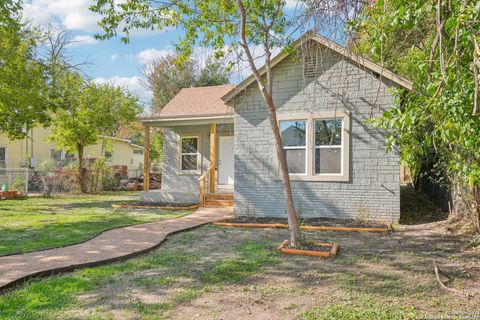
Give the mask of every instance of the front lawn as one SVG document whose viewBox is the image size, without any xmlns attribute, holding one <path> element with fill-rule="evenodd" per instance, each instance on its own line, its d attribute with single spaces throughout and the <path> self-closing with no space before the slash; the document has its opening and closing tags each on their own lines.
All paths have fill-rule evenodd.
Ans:
<svg viewBox="0 0 480 320">
<path fill-rule="evenodd" d="M 147 255 L 121 263 L 76 271 L 71 274 L 30 281 L 25 285 L 0 296 L 0 319 L 233 319 L 303 319 L 308 320 L 329 319 L 412 319 L 416 317 L 450 316 L 455 312 L 477 312 L 480 304 L 480 263 L 479 252 L 461 250 L 467 248 L 466 241 L 443 233 L 434 225 L 424 225 L 420 228 L 408 227 L 393 234 L 313 232 L 308 235 L 321 241 L 336 241 L 341 247 L 339 257 L 335 260 L 277 254 L 275 248 L 281 240 L 288 238 L 288 231 L 276 229 L 228 229 L 206 226 L 172 236 L 158 249 Z M 438 264 L 447 286 L 472 292 L 475 296 L 469 299 L 441 289 L 436 281 L 433 269 L 433 259 Z"/>
<path fill-rule="evenodd" d="M 340 247 L 338 258 L 333 260 L 278 254 L 275 248 L 281 241 L 288 238 L 288 229 L 231 229 L 206 226 L 171 236 L 162 246 L 146 255 L 120 263 L 80 270 L 64 275 L 30 281 L 0 295 L 0 319 L 146 319 L 222 319 L 226 320 L 263 319 L 345 320 L 438 318 L 461 319 L 462 315 L 478 315 L 480 302 L 480 253 L 470 247 L 469 240 L 452 234 L 446 221 L 396 226 L 395 233 L 304 232 L 308 238 L 322 242 L 337 242 Z M 32 201 L 40 210 L 56 212 L 52 217 L 81 209 L 86 215 L 97 211 L 97 223 L 110 216 L 119 215 L 133 219 L 157 219 L 172 213 L 156 213 L 150 210 L 136 212 L 110 209 L 111 202 L 122 201 L 119 197 L 102 196 L 74 199 L 44 199 L 9 202 L 12 212 Z M 448 287 L 470 293 L 469 297 L 441 289 L 434 273 L 434 261 L 440 270 L 441 279 Z M 30 212 L 24 219 L 26 224 L 34 213 Z"/>
<path fill-rule="evenodd" d="M 101 195 L 70 195 L 47 198 L 36 197 L 19 200 L 0 201 L 0 255 L 43 249 L 77 243 L 96 235 L 105 229 L 179 217 L 194 212 L 191 210 L 182 210 L 176 211 L 157 209 L 130 209 L 112 208 L 111 205 L 117 203 L 124 203 L 134 201 L 139 193 L 125 193 L 111 194 Z"/>
</svg>

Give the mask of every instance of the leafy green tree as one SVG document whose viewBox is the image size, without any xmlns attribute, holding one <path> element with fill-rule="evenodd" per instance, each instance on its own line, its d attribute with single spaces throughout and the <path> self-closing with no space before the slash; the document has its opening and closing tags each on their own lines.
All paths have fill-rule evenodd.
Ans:
<svg viewBox="0 0 480 320">
<path fill-rule="evenodd" d="M 160 129 L 150 128 L 150 163 L 152 170 L 158 172 L 161 166 L 162 161 L 163 157 L 163 131 Z M 144 126 L 137 122 L 135 122 L 127 125 L 127 126 L 120 128 L 119 133 L 116 135 L 121 138 L 128 139 L 133 143 L 140 146 L 144 146 L 145 136 Z"/>
<path fill-rule="evenodd" d="M 161 2 L 150 0 L 141 1 L 129 0 L 119 3 L 114 0 L 96 0 L 91 10 L 100 13 L 103 17 L 100 23 L 105 33 L 96 37 L 106 39 L 117 35 L 117 30 L 121 29 L 123 42 L 129 42 L 129 30 L 141 28 L 148 29 L 165 29 L 173 27 L 182 28 L 186 32 L 175 47 L 180 54 L 180 62 L 185 61 L 192 55 L 194 47 L 199 44 L 203 46 L 213 48 L 217 54 L 221 54 L 226 46 L 234 48 L 240 55 L 236 58 L 246 60 L 252 72 L 265 103 L 274 137 L 277 156 L 290 229 L 290 242 L 292 246 L 299 246 L 301 241 L 297 215 L 294 205 L 286 158 L 283 150 L 281 137 L 277 121 L 275 100 L 274 102 L 271 66 L 272 49 L 286 46 L 291 42 L 287 34 L 292 34 L 291 25 L 285 13 L 285 0 L 204 0 L 170 1 Z M 264 76 L 255 65 L 254 48 L 259 46 L 264 50 L 265 70 Z"/>
<path fill-rule="evenodd" d="M 96 144 L 104 136 L 111 136 L 115 134 L 120 126 L 135 120 L 136 116 L 142 111 L 136 98 L 119 88 L 106 85 L 101 85 L 85 81 L 75 73 L 67 73 L 59 79 L 60 83 L 63 108 L 57 111 L 53 117 L 52 126 L 53 133 L 49 139 L 68 152 L 78 154 L 78 179 L 81 191 L 85 193 L 88 191 L 87 170 L 84 161 L 84 150 L 89 145 Z"/>
<path fill-rule="evenodd" d="M 378 122 L 379 126 L 390 131 L 389 146 L 396 144 L 401 146 L 402 158 L 419 173 L 426 174 L 433 171 L 435 177 L 442 177 L 453 192 L 454 205 L 452 213 L 470 218 L 480 232 L 480 116 L 479 105 L 480 5 L 479 1 L 421 0 L 416 1 L 400 0 L 379 0 L 372 6 L 365 9 L 363 16 L 352 25 L 357 32 L 355 48 L 360 52 L 383 64 L 387 67 L 413 80 L 414 88 L 412 93 L 396 92 L 401 105 L 386 112 Z"/>
<path fill-rule="evenodd" d="M 213 86 L 227 84 L 229 83 L 228 71 L 226 67 L 225 68 L 225 63 L 221 60 L 216 60 L 211 57 L 209 57 L 206 62 L 205 67 L 201 70 L 195 85 L 199 87 L 209 86 Z"/>
<path fill-rule="evenodd" d="M 202 68 L 198 73 L 199 63 L 195 58 L 190 58 L 185 61 L 180 61 L 179 57 L 171 54 L 144 67 L 144 75 L 146 76 L 148 88 L 153 92 L 152 107 L 152 112 L 158 112 L 183 88 L 219 85 L 229 83 L 228 75 L 226 70 L 220 62 L 212 59 L 208 59 L 204 68 Z"/>
<path fill-rule="evenodd" d="M 39 123 L 48 123 L 50 110 L 46 96 L 46 78 L 44 65 L 37 60 L 35 54 L 40 35 L 21 23 L 21 1 L 9 0 L 0 2 L 0 131 L 4 132 L 12 139 L 24 138 L 29 129 Z"/>
<path fill-rule="evenodd" d="M 145 66 L 144 71 L 147 81 L 147 85 L 153 93 L 152 106 L 152 111 L 160 111 L 182 88 L 186 88 L 194 86 L 196 82 L 195 74 L 197 66 L 197 62 L 191 58 L 182 63 L 178 63 L 178 58 L 172 54 L 155 61 L 149 65 Z"/>
<path fill-rule="evenodd" d="M 151 131 L 150 155 L 150 164 L 154 171 L 158 171 L 161 167 L 161 166 L 163 159 L 163 131 L 157 130 L 155 130 Z"/>
</svg>

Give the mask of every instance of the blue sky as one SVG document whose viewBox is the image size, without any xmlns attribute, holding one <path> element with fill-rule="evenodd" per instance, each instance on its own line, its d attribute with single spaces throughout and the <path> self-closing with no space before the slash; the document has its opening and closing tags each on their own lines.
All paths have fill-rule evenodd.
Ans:
<svg viewBox="0 0 480 320">
<path fill-rule="evenodd" d="M 73 62 L 81 62 L 86 60 L 90 63 L 84 70 L 88 76 L 98 82 L 109 82 L 126 88 L 139 96 L 143 102 L 147 103 L 151 97 L 151 93 L 143 87 L 141 83 L 142 75 L 141 70 L 143 65 L 172 52 L 172 43 L 176 41 L 181 34 L 181 30 L 159 31 L 142 31 L 134 32 L 129 44 L 122 44 L 119 38 L 102 41 L 95 40 L 93 36 L 102 30 L 96 24 L 101 17 L 88 9 L 93 0 L 26 0 L 24 4 L 24 18 L 30 21 L 35 25 L 47 27 L 52 21 L 62 29 L 71 30 L 74 36 L 75 44 L 68 49 L 68 55 Z"/>
<path fill-rule="evenodd" d="M 141 30 L 133 32 L 129 44 L 122 44 L 119 38 L 102 41 L 95 40 L 93 36 L 102 30 L 97 25 L 100 16 L 88 10 L 93 0 L 25 0 L 24 5 L 24 18 L 39 26 L 48 26 L 52 21 L 62 29 L 71 30 L 74 35 L 75 44 L 68 49 L 70 58 L 74 62 L 81 62 L 87 60 L 92 64 L 88 66 L 84 70 L 89 77 L 99 83 L 107 82 L 124 87 L 140 97 L 141 101 L 148 105 L 151 98 L 151 93 L 142 86 L 142 66 L 169 53 L 173 52 L 173 43 L 177 41 L 183 31 L 174 29 L 167 31 L 149 31 Z M 232 81 L 237 82 L 249 74 L 248 67 L 240 66 L 236 76 L 232 76 Z M 299 0 L 287 0 L 287 8 L 294 8 Z M 203 50 L 198 49 L 196 55 L 204 58 L 208 54 Z"/>
</svg>

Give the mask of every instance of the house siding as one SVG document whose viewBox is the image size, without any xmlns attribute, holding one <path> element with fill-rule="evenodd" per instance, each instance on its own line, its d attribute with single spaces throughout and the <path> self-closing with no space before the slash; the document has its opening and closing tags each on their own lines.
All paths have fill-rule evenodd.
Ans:
<svg viewBox="0 0 480 320">
<path fill-rule="evenodd" d="M 210 165 L 210 125 L 188 125 L 166 128 L 164 131 L 163 154 L 162 179 L 162 189 L 173 189 L 199 191 L 199 176 L 208 169 Z M 180 136 L 189 134 L 200 135 L 200 139 L 201 169 L 197 174 L 187 173 L 181 172 L 179 168 L 180 160 Z M 233 124 L 217 124 L 217 132 L 219 135 L 223 133 L 233 132 Z"/>
<path fill-rule="evenodd" d="M 0 133 L 0 147 L 6 148 L 6 169 L 18 169 L 25 165 L 27 157 L 32 156 L 35 167 L 40 166 L 43 162 L 52 160 L 51 154 L 51 150 L 57 150 L 57 145 L 53 142 L 49 141 L 48 137 L 53 133 L 51 128 L 38 127 L 33 129 L 32 133 L 33 139 L 33 145 L 29 140 L 27 152 L 26 148 L 26 139 L 10 140 L 6 134 Z M 143 155 L 137 155 L 132 151 L 137 148 L 124 141 L 113 139 L 108 139 L 112 153 L 112 158 L 107 162 L 112 165 L 127 165 L 130 176 L 140 175 L 144 171 L 139 169 L 143 161 Z M 89 158 L 97 158 L 102 157 L 105 149 L 101 141 L 96 144 L 87 146 L 85 150 L 84 157 Z"/>
<path fill-rule="evenodd" d="M 384 133 L 369 126 L 365 120 L 378 116 L 393 105 L 393 99 L 388 89 L 394 85 L 390 81 L 380 80 L 370 72 L 328 49 L 318 46 L 314 49 L 318 55 L 318 77 L 307 83 L 303 76 L 302 63 L 293 58 L 287 58 L 273 68 L 273 92 L 278 114 L 286 115 L 297 113 L 344 112 L 350 115 L 350 163 L 349 182 L 291 181 L 293 195 L 296 208 L 301 217 L 319 217 L 390 221 L 398 222 L 400 214 L 400 180 L 399 153 L 397 149 L 387 154 Z M 275 148 L 273 135 L 265 104 L 255 84 L 252 85 L 234 99 L 235 113 L 234 119 L 235 133 L 235 214 L 240 215 L 283 217 L 286 213 L 282 184 L 274 166 Z"/>
</svg>

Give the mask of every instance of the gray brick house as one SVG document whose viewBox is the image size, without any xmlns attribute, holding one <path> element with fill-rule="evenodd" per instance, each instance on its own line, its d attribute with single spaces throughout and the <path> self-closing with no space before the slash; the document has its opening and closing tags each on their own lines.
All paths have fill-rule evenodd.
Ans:
<svg viewBox="0 0 480 320">
<path fill-rule="evenodd" d="M 399 221 L 400 212 L 400 167 L 398 149 L 387 154 L 384 133 L 370 126 L 368 120 L 378 116 L 395 103 L 390 88 L 411 89 L 411 83 L 376 64 L 319 35 L 307 33 L 293 44 L 300 50 L 293 54 L 281 53 L 272 60 L 274 96 L 282 139 L 289 168 L 295 205 L 301 217 L 357 218 L 371 220 Z M 253 77 L 249 77 L 238 85 L 183 89 L 157 116 L 141 119 L 144 125 L 164 128 L 164 155 L 162 191 L 143 191 L 140 201 L 157 202 L 198 202 L 202 205 L 233 205 L 236 215 L 284 217 L 286 212 L 276 160 L 274 141 L 266 108 Z"/>
</svg>

